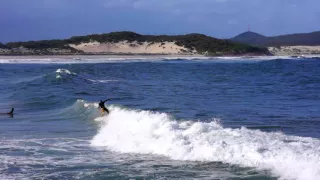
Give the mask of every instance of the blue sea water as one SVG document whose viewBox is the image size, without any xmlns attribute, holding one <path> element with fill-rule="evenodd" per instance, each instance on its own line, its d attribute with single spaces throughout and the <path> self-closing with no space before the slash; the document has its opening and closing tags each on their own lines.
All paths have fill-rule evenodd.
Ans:
<svg viewBox="0 0 320 180">
<path fill-rule="evenodd" d="M 86 60 L 71 60 L 59 61 L 47 59 L 32 61 L 26 59 L 12 60 L 2 60 L 0 66 L 0 113 L 6 113 L 14 106 L 15 112 L 13 117 L 4 114 L 0 115 L 0 179 L 163 179 L 215 179 L 236 180 L 240 179 L 261 180 L 285 179 L 292 180 L 320 180 L 320 58 L 289 59 L 203 59 L 158 59 L 154 60 L 150 57 L 143 60 L 110 61 L 102 58 L 98 61 Z M 102 116 L 98 107 L 98 101 L 111 98 L 106 104 L 112 113 Z"/>
</svg>

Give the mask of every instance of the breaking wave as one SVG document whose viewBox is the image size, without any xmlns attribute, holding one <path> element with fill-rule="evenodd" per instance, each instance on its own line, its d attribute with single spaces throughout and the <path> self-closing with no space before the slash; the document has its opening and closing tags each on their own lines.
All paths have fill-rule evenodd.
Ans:
<svg viewBox="0 0 320 180">
<path fill-rule="evenodd" d="M 285 179 L 310 180 L 320 179 L 320 141 L 317 139 L 286 135 L 279 132 L 266 133 L 259 130 L 250 130 L 244 127 L 237 129 L 225 128 L 221 126 L 217 118 L 208 123 L 189 121 L 179 121 L 167 114 L 148 111 L 141 111 L 124 109 L 117 107 L 111 107 L 111 114 L 105 117 L 101 117 L 94 119 L 101 124 L 99 131 L 96 136 L 92 139 L 91 144 L 98 147 L 103 147 L 109 150 L 124 153 L 153 154 L 168 157 L 175 160 L 190 161 L 199 161 L 220 162 L 234 164 L 246 167 L 253 167 L 262 170 L 269 170 L 275 175 Z"/>
<path fill-rule="evenodd" d="M 61 78 L 61 75 L 77 75 L 77 74 L 66 69 L 57 69 L 56 72 L 56 78 Z"/>
<path fill-rule="evenodd" d="M 231 57 L 217 57 L 195 56 L 158 56 L 153 56 L 98 56 L 94 57 L 90 56 L 83 56 L 76 58 L 73 56 L 59 57 L 59 56 L 51 58 L 43 58 L 39 57 L 31 58 L 27 56 L 23 57 L 11 58 L 1 58 L 0 63 L 9 64 L 73 64 L 96 63 L 105 63 L 128 62 L 145 62 L 170 61 L 185 62 L 189 60 L 192 61 L 216 61 L 220 62 L 233 61 L 231 62 L 238 61 L 262 61 L 266 60 L 289 59 L 310 59 L 319 58 L 319 55 L 313 55 L 300 57 L 282 56 L 251 56 L 243 57 L 245 56 Z"/>
</svg>

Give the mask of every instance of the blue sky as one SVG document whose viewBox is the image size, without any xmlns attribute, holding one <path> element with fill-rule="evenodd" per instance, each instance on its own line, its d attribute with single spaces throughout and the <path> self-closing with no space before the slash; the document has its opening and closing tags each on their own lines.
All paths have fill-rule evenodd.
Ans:
<svg viewBox="0 0 320 180">
<path fill-rule="evenodd" d="M 126 30 L 133 31 L 143 34 L 184 34 L 194 32 L 201 33 L 220 38 L 229 38 L 234 36 L 247 30 L 250 23 L 251 30 L 269 36 L 292 33 L 309 32 L 320 30 L 320 0 L 0 0 L 0 42 L 66 38 L 76 35 L 82 35 Z"/>
</svg>

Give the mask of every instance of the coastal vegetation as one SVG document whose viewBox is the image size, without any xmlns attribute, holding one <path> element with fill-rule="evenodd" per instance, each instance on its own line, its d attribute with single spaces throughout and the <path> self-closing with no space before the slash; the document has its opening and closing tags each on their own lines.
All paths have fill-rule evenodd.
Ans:
<svg viewBox="0 0 320 180">
<path fill-rule="evenodd" d="M 102 34 L 95 34 L 84 36 L 75 36 L 68 39 L 60 40 L 44 40 L 38 41 L 18 42 L 14 42 L 8 43 L 4 46 L 6 46 L 13 49 L 24 48 L 31 50 L 35 50 L 40 53 L 47 53 L 49 49 L 55 49 L 66 50 L 71 53 L 84 53 L 71 47 L 70 48 L 70 44 L 78 45 L 82 43 L 98 42 L 101 43 L 115 43 L 123 41 L 132 42 L 137 42 L 139 45 L 145 42 L 152 43 L 157 43 L 174 42 L 176 45 L 186 47 L 190 52 L 195 51 L 199 54 L 211 56 L 236 55 L 251 54 L 260 55 L 264 55 L 268 54 L 268 50 L 266 48 L 256 47 L 249 45 L 239 43 L 228 40 L 224 40 L 218 39 L 201 34 L 197 34 L 177 35 L 173 36 L 163 35 L 143 35 L 132 32 L 126 31 L 121 32 L 114 32 Z"/>
<path fill-rule="evenodd" d="M 31 49 L 44 49 L 55 48 L 64 49 L 68 49 L 72 48 L 68 46 L 65 40 L 42 40 L 40 41 L 36 41 L 18 42 L 11 42 L 6 44 L 8 47 L 13 48 L 22 48 L 20 47 Z"/>
</svg>

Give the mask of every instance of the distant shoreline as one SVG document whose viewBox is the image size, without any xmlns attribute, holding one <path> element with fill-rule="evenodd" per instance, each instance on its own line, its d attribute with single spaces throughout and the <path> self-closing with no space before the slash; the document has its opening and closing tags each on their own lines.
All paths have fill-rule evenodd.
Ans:
<svg viewBox="0 0 320 180">
<path fill-rule="evenodd" d="M 47 58 L 60 59 L 64 58 L 67 59 L 73 59 L 73 60 L 89 58 L 97 59 L 106 58 L 132 58 L 130 59 L 137 58 L 148 58 L 146 57 L 155 58 L 207 58 L 205 57 L 209 58 L 211 57 L 200 55 L 156 55 L 152 54 L 146 55 L 147 54 L 142 55 L 136 54 L 130 54 L 125 55 L 121 54 L 114 55 L 116 54 L 110 55 L 104 54 L 86 55 L 83 54 L 79 55 L 0 55 L 0 59 L 26 59 L 30 58 L 39 59 Z"/>
<path fill-rule="evenodd" d="M 257 58 L 261 57 L 262 58 L 266 58 L 271 57 L 269 58 L 278 57 L 293 57 L 291 58 L 298 57 L 320 57 L 320 52 L 319 54 L 299 55 L 300 56 L 290 55 L 273 55 L 269 56 L 263 55 L 251 55 L 229 56 L 215 56 L 193 55 L 152 55 L 154 54 L 146 55 L 137 55 L 139 54 L 131 55 L 0 55 L 0 59 L 39 59 L 39 60 L 48 58 L 52 59 L 56 59 L 63 60 L 61 59 L 70 60 L 92 59 L 114 58 L 117 59 L 117 58 L 130 59 L 140 59 L 138 58 L 144 59 L 149 58 L 154 59 L 161 58 L 180 59 L 184 58 L 189 59 L 187 58 L 195 59 L 200 58 L 198 59 L 222 58 L 220 59 L 229 58 Z"/>
<path fill-rule="evenodd" d="M 177 56 L 179 55 L 53 55 L 21 56 L 0 56 L 0 64 L 62 64 L 74 64 L 81 63 L 79 64 L 94 63 L 110 63 L 133 62 L 151 62 L 174 61 L 174 62 L 181 61 L 220 61 L 218 62 L 227 61 L 257 61 L 283 59 L 295 60 L 299 59 L 310 58 L 320 58 L 320 54 L 318 55 L 314 55 L 292 56 L 220 56 L 212 57 L 208 56 L 184 55 Z"/>
<path fill-rule="evenodd" d="M 267 48 L 256 47 L 227 40 L 219 39 L 204 35 L 195 33 L 183 35 L 143 35 L 127 31 L 123 31 L 121 32 L 114 32 L 103 34 L 95 34 L 83 36 L 76 36 L 68 39 L 54 40 L 26 41 L 28 42 L 12 42 L 0 45 L 0 55 L 81 55 L 170 55 L 194 55 L 198 56 L 200 55 L 216 57 L 217 56 L 232 56 L 265 55 L 271 55 Z"/>
<path fill-rule="evenodd" d="M 282 46 L 278 47 L 268 47 L 268 49 L 273 55 L 278 56 L 295 56 L 312 55 L 319 55 L 320 53 L 320 46 Z"/>
<path fill-rule="evenodd" d="M 0 59 L 30 59 L 28 58 L 36 59 L 43 59 L 47 58 L 58 59 L 62 59 L 62 58 L 67 60 L 69 59 L 73 59 L 73 60 L 90 58 L 94 59 L 109 58 L 126 58 L 131 59 L 138 58 L 136 59 L 143 58 L 149 58 L 147 57 L 154 58 L 178 58 L 176 59 L 183 58 L 195 58 L 193 59 L 200 58 L 206 58 L 204 59 L 211 58 L 226 58 L 230 57 L 231 58 L 235 58 L 240 57 L 238 58 L 245 57 L 271 57 L 273 56 L 261 55 L 241 55 L 237 56 L 233 55 L 227 56 L 215 56 L 195 55 L 175 55 L 155 54 L 78 54 L 80 55 L 74 54 L 71 54 L 67 55 L 0 55 Z"/>
</svg>

